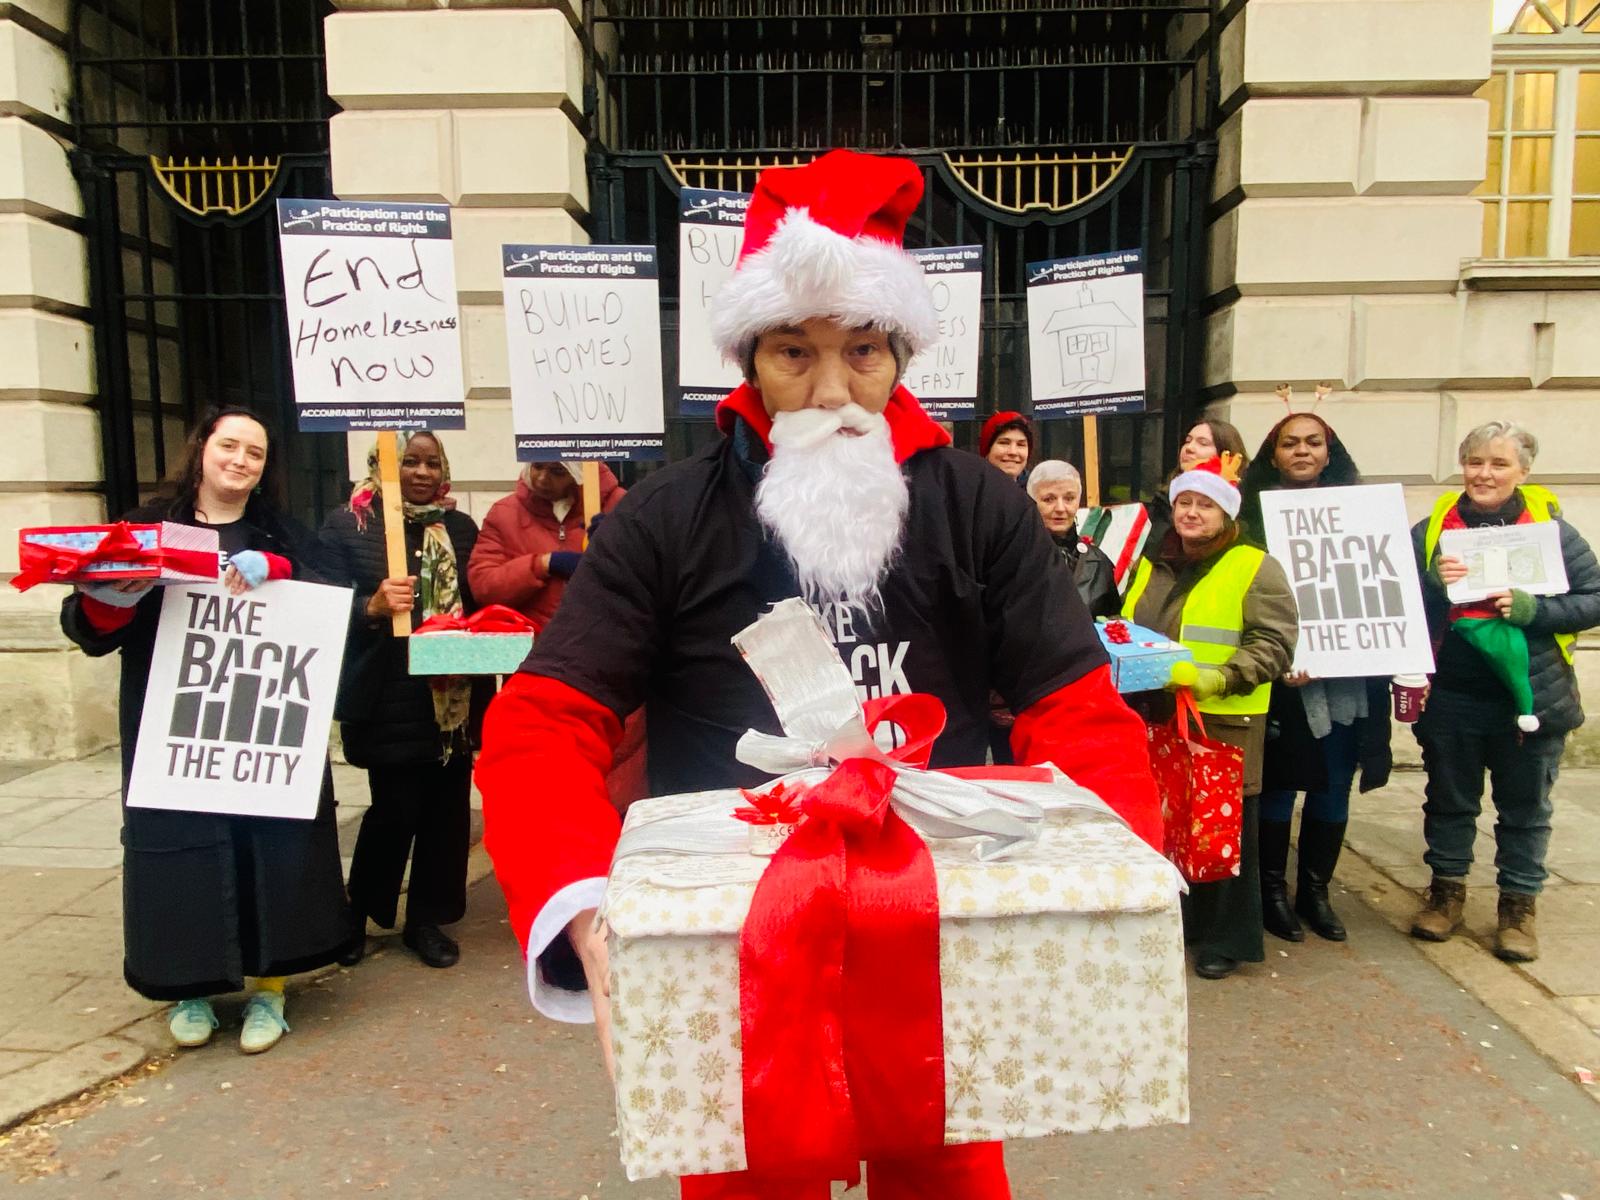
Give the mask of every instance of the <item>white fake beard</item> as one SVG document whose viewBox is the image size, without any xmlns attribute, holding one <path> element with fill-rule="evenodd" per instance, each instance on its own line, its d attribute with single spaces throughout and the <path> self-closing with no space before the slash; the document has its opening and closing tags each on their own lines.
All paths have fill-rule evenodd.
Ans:
<svg viewBox="0 0 1600 1200">
<path fill-rule="evenodd" d="M 840 603 L 869 612 L 880 604 L 879 588 L 898 550 L 909 503 L 908 487 L 895 458 L 887 420 L 852 403 L 836 410 L 811 409 L 775 414 L 771 433 L 772 455 L 755 495 L 757 516 L 788 554 L 805 600 L 817 608 Z"/>
</svg>

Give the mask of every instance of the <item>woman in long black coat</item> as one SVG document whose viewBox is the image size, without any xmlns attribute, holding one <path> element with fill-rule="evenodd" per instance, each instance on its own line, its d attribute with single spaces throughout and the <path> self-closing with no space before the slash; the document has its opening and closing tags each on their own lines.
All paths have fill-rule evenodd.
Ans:
<svg viewBox="0 0 1600 1200">
<path fill-rule="evenodd" d="M 63 602 L 61 621 L 65 634 L 91 656 L 122 653 L 119 710 L 123 776 L 125 981 L 149 999 L 177 1001 L 168 1024 L 177 1044 L 193 1047 L 209 1040 L 218 1023 L 208 996 L 241 990 L 247 977 L 256 977 L 255 991 L 246 1004 L 240 1047 L 251 1053 L 267 1049 L 286 1031 L 282 977 L 332 963 L 345 952 L 355 931 L 344 898 L 330 771 L 324 763 L 321 803 L 314 820 L 262 818 L 125 807 L 162 602 L 161 591 L 145 581 L 80 587 Z M 229 564 L 223 581 L 238 592 L 272 578 L 304 576 L 314 542 L 273 504 L 273 458 L 266 427 L 246 409 L 223 409 L 210 412 L 189 437 L 183 461 L 159 500 L 125 515 L 130 522 L 171 521 L 215 529 Z"/>
<path fill-rule="evenodd" d="M 401 439 L 399 475 L 409 573 L 389 575 L 376 446 L 368 456 L 369 476 L 355 488 L 350 504 L 329 515 L 321 532 L 321 570 L 333 581 L 354 587 L 349 639 L 337 708 L 347 761 L 368 771 L 372 804 L 362 821 L 349 877 L 349 898 L 358 918 L 391 929 L 397 921 L 399 895 L 408 856 L 412 862 L 402 940 L 428 966 L 447 968 L 459 960 L 459 946 L 439 927 L 459 921 L 465 913 L 466 863 L 469 849 L 472 740 L 490 691 L 487 680 L 410 675 L 406 640 L 392 636 L 392 615 L 411 610 L 414 625 L 439 613 L 469 613 L 474 607 L 465 569 L 479 532 L 471 517 L 448 506 L 449 464 L 437 435 L 419 431 Z M 343 960 L 350 964 L 360 957 L 364 942 L 357 942 Z"/>
</svg>

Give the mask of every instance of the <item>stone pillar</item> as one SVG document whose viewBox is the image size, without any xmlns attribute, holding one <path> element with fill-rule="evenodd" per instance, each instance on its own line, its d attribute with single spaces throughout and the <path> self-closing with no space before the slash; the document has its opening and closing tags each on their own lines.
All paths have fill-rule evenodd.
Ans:
<svg viewBox="0 0 1600 1200">
<path fill-rule="evenodd" d="M 345 110 L 331 120 L 333 189 L 340 198 L 442 201 L 452 204 L 467 394 L 467 430 L 444 435 L 461 506 L 478 517 L 513 486 L 517 470 L 513 448 L 498 247 L 503 243 L 578 243 L 588 240 L 577 220 L 589 207 L 584 137 L 576 123 L 582 108 L 582 53 L 573 8 L 470 2 L 419 12 L 406 0 L 344 0 L 325 24 L 329 94 Z M 351 476 L 364 476 L 369 435 L 350 437 Z"/>
<path fill-rule="evenodd" d="M 92 332 L 84 319 L 88 307 L 86 241 L 73 225 L 84 213 L 68 159 L 70 73 L 65 45 L 67 5 L 7 4 L 0 18 L 0 428 L 0 530 L 0 576 L 8 580 L 17 570 L 15 529 L 35 525 L 100 522 L 105 516 L 98 417 L 89 403 L 96 397 Z M 88 659 L 60 636 L 57 616 L 62 588 L 43 585 L 25 594 L 0 586 L 0 673 L 8 683 L 0 693 L 0 760 L 74 757 L 104 746 L 115 737 L 117 659 Z"/>
</svg>

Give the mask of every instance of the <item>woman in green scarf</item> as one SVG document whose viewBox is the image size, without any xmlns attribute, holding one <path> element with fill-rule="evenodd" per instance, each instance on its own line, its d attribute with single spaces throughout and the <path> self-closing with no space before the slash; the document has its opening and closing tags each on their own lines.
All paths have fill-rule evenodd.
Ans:
<svg viewBox="0 0 1600 1200">
<path fill-rule="evenodd" d="M 440 928 L 464 916 L 473 733 L 488 697 L 488 680 L 409 675 L 406 640 L 392 636 L 392 615 L 409 610 L 415 625 L 436 614 L 465 614 L 474 608 L 464 569 L 478 537 L 477 525 L 449 499 L 450 469 L 442 444 L 436 434 L 420 432 L 399 436 L 399 484 L 405 520 L 406 575 L 392 575 L 388 568 L 377 446 L 367 455 L 368 476 L 356 486 L 348 505 L 329 515 L 320 534 L 324 576 L 354 589 L 349 639 L 337 708 L 347 760 L 368 771 L 372 803 L 361 825 L 347 886 L 357 916 L 393 928 L 407 859 L 412 863 L 402 940 L 430 967 L 449 967 L 459 959 L 459 946 Z M 344 961 L 358 961 L 364 948 L 359 941 Z"/>
</svg>

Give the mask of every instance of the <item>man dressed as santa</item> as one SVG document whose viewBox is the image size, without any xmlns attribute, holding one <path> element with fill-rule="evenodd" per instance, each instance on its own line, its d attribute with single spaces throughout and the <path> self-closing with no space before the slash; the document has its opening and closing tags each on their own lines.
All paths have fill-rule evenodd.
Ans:
<svg viewBox="0 0 1600 1200">
<path fill-rule="evenodd" d="M 938 323 L 919 266 L 902 248 L 905 223 L 922 196 L 921 173 L 910 161 L 835 151 L 805 166 L 766 169 L 757 181 L 737 271 L 714 302 L 713 331 L 725 355 L 743 365 L 746 382 L 718 407 L 719 443 L 646 478 L 605 521 L 548 629 L 490 709 L 476 779 L 484 797 L 485 839 L 527 956 L 534 1007 L 559 1021 L 597 1021 L 608 1057 L 606 944 L 593 921 L 621 824 L 604 784 L 626 715 L 646 708 L 652 795 L 761 784 L 763 777 L 735 760 L 735 743 L 747 729 L 780 732 L 771 704 L 729 640 L 777 601 L 801 595 L 820 613 L 865 698 L 912 691 L 937 695 L 949 714 L 932 766 L 984 763 L 991 687 L 1016 715 L 1011 741 L 1017 763 L 1052 763 L 1106 800 L 1150 843 L 1160 846 L 1160 817 L 1140 720 L 1120 700 L 1089 617 L 1031 501 L 1010 479 L 975 455 L 959 452 L 898 380 L 911 357 L 938 337 Z M 998 1200 L 1009 1195 L 1000 1144 L 937 1148 L 912 1158 L 876 1158 L 863 1146 L 873 1200 Z M 684 1178 L 686 1199 L 826 1200 L 829 1180 L 761 1177 L 748 1173 Z"/>
</svg>

